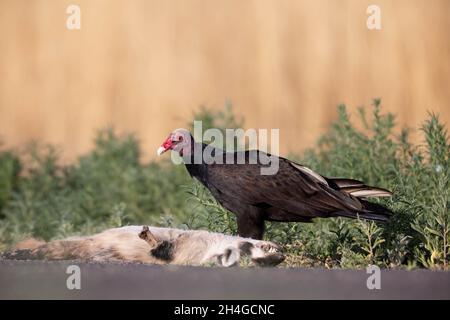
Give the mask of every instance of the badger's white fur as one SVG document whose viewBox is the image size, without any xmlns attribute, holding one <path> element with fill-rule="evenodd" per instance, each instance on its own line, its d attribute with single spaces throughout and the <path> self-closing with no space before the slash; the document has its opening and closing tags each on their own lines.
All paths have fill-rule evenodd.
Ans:
<svg viewBox="0 0 450 320">
<path fill-rule="evenodd" d="M 278 246 L 274 243 L 204 231 L 182 230 L 178 229 L 141 226 L 128 226 L 120 228 L 109 229 L 95 235 L 83 237 L 73 237 L 47 243 L 28 240 L 18 244 L 14 250 L 3 254 L 3 259 L 32 259 L 55 260 L 114 261 L 123 261 L 153 264 L 201 265 L 210 264 L 224 266 L 232 266 L 238 264 L 242 257 L 249 256 L 252 262 L 258 265 L 276 265 L 285 259 Z"/>
</svg>

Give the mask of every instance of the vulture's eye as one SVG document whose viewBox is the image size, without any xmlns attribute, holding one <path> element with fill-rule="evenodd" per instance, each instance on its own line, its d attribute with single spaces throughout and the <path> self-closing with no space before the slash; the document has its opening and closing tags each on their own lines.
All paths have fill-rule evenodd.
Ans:
<svg viewBox="0 0 450 320">
<path fill-rule="evenodd" d="M 178 141 L 180 142 L 183 141 L 183 136 L 180 136 Z"/>
</svg>

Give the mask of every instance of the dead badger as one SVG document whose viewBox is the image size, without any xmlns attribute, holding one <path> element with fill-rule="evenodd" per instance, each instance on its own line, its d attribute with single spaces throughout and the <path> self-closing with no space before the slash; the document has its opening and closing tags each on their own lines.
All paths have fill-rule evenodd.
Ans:
<svg viewBox="0 0 450 320">
<path fill-rule="evenodd" d="M 78 260 L 102 262 L 109 261 L 121 261 L 154 264 L 199 265 L 216 265 L 228 267 L 238 265 L 242 258 L 247 256 L 253 264 L 261 266 L 275 266 L 284 260 L 284 256 L 277 245 L 271 242 L 257 240 L 203 231 L 184 230 L 143 226 L 128 226 L 119 228 L 109 229 L 93 236 L 79 237 L 73 237 L 61 240 L 57 240 L 46 243 L 31 239 L 20 242 L 13 251 L 6 252 L 2 255 L 2 259 L 29 260 Z"/>
</svg>

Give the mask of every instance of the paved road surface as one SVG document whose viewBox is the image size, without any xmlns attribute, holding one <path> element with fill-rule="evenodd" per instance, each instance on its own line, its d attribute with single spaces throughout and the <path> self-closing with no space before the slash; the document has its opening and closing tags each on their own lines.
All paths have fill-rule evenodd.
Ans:
<svg viewBox="0 0 450 320">
<path fill-rule="evenodd" d="M 369 276 L 365 271 L 346 270 L 259 268 L 209 268 L 195 267 L 153 266 L 138 264 L 111 264 L 64 262 L 23 261 L 0 261 L 0 299 L 116 299 L 450 299 L 450 272 L 435 272 L 423 270 L 411 271 L 381 271 L 381 290 L 368 290 L 366 283 Z M 66 286 L 67 277 L 66 270 L 70 264 L 77 264 L 81 271 L 81 290 L 68 290 Z"/>
</svg>

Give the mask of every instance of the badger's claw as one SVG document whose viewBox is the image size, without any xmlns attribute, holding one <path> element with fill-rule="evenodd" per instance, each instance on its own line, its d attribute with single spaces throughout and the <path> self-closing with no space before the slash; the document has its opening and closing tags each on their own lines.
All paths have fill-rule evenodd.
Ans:
<svg viewBox="0 0 450 320">
<path fill-rule="evenodd" d="M 282 250 L 281 249 L 277 244 L 270 242 L 263 241 L 265 242 L 260 242 L 256 244 L 256 248 L 257 247 L 261 249 L 266 253 L 281 253 Z"/>
<path fill-rule="evenodd" d="M 257 265 L 262 266 L 273 266 L 277 265 L 283 261 L 284 261 L 285 257 L 280 247 L 274 243 L 265 241 L 260 241 L 255 244 L 255 247 L 263 251 L 263 256 L 257 256 L 252 257 L 253 262 Z"/>
<path fill-rule="evenodd" d="M 143 226 L 143 227 L 142 231 L 138 234 L 139 237 L 148 243 L 151 247 L 155 247 L 159 242 L 156 238 L 150 231 L 148 226 Z"/>
</svg>

